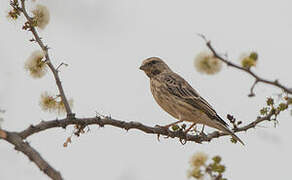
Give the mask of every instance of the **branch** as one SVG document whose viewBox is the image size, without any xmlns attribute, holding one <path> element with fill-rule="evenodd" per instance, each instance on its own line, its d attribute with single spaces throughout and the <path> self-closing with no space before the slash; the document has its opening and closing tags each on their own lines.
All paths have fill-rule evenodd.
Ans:
<svg viewBox="0 0 292 180">
<path fill-rule="evenodd" d="M 27 137 L 52 128 L 65 128 L 70 125 L 77 125 L 81 128 L 84 128 L 89 125 L 98 125 L 103 128 L 106 125 L 112 126 L 127 130 L 134 129 L 139 130 L 147 134 L 155 134 L 159 136 L 162 135 L 173 138 L 178 138 L 180 142 L 184 144 L 189 141 L 192 141 L 197 143 L 208 142 L 215 138 L 228 135 L 228 134 L 216 131 L 213 132 L 206 135 L 205 134 L 195 135 L 185 134 L 182 130 L 172 131 L 168 129 L 162 128 L 158 126 L 154 127 L 147 126 L 141 123 L 132 121 L 129 122 L 113 119 L 110 117 L 101 117 L 97 117 L 87 118 L 75 118 L 69 117 L 59 120 L 43 121 L 36 125 L 31 125 L 26 129 L 20 132 L 10 132 L 0 129 L 0 139 L 3 139 L 10 143 L 14 145 L 16 150 L 20 151 L 23 153 L 40 168 L 40 170 L 47 174 L 50 177 L 57 180 L 62 179 L 61 174 L 57 171 L 45 161 L 35 149 L 31 147 L 28 143 L 24 141 Z M 260 117 L 251 123 L 241 127 L 235 128 L 234 132 L 239 132 L 246 131 L 252 128 L 256 127 L 256 125 L 266 120 L 271 120 L 271 117 L 277 113 L 274 111 L 270 111 L 266 116 Z"/>
<path fill-rule="evenodd" d="M 97 125 L 103 127 L 106 125 L 112 126 L 127 130 L 136 129 L 141 131 L 147 134 L 155 134 L 159 137 L 160 135 L 164 135 L 167 137 L 178 138 L 182 144 L 184 144 L 189 141 L 192 141 L 197 143 L 208 142 L 215 138 L 228 135 L 221 132 L 215 131 L 206 135 L 205 134 L 195 135 L 185 134 L 183 130 L 172 131 L 168 129 L 162 128 L 158 126 L 154 127 L 147 126 L 141 123 L 132 121 L 129 122 L 113 119 L 109 117 L 101 117 L 97 117 L 87 118 L 76 118 L 68 117 L 64 119 L 59 120 L 43 121 L 36 125 L 31 125 L 26 129 L 20 132 L 10 132 L 0 129 L 0 139 L 4 139 L 14 145 L 15 145 L 15 149 L 20 151 L 26 155 L 32 161 L 45 173 L 50 177 L 57 180 L 62 179 L 61 174 L 57 171 L 44 160 L 37 151 L 30 146 L 27 142 L 24 142 L 24 139 L 34 134 L 53 128 L 65 128 L 70 125 L 76 125 L 83 130 L 86 126 L 91 125 Z M 276 115 L 276 111 L 270 111 L 266 116 L 260 117 L 251 123 L 241 127 L 235 128 L 234 132 L 248 131 L 246 130 L 256 127 L 256 125 L 266 120 L 271 120 L 272 115 Z"/>
<path fill-rule="evenodd" d="M 48 66 L 52 72 L 54 76 L 62 101 L 64 104 L 67 114 L 68 117 L 74 117 L 74 115 L 72 112 L 67 99 L 65 95 L 65 93 L 63 89 L 62 84 L 59 77 L 58 72 L 58 71 L 54 66 L 51 61 L 48 52 L 48 46 L 44 45 L 36 29 L 33 25 L 33 18 L 30 17 L 27 12 L 25 5 L 25 0 L 21 0 L 21 11 L 22 11 L 30 26 L 29 30 L 31 31 L 33 35 L 35 40 L 38 44 L 40 47 L 45 53 L 46 62 Z"/>
<path fill-rule="evenodd" d="M 276 115 L 276 111 L 270 111 L 266 116 L 258 117 L 257 119 L 246 125 L 245 126 L 237 127 L 233 129 L 234 133 L 236 133 L 246 131 L 252 128 L 254 128 L 260 123 L 264 121 L 270 121 L 273 115 Z M 228 134 L 216 131 L 213 132 L 207 135 L 206 141 L 210 141 L 214 138 L 217 138 L 223 136 L 228 135 Z"/>
<path fill-rule="evenodd" d="M 265 79 L 260 77 L 249 69 L 239 66 L 224 58 L 217 53 L 211 44 L 211 41 L 207 40 L 205 36 L 201 34 L 199 36 L 203 38 L 205 40 L 206 44 L 206 46 L 210 49 L 214 56 L 229 66 L 230 66 L 237 69 L 247 73 L 248 74 L 255 78 L 255 82 L 251 90 L 251 92 L 253 92 L 254 86 L 259 82 L 260 82 L 274 86 L 279 88 L 286 92 L 286 93 L 291 94 L 292 94 L 292 89 L 285 86 L 279 83 L 278 80 L 273 80 L 275 81 Z"/>
<path fill-rule="evenodd" d="M 19 135 L 19 133 L 11 132 L 3 130 L 0 129 L 0 139 L 3 139 L 8 142 L 14 145 L 15 146 L 15 150 L 20 151 L 24 154 L 33 162 L 39 167 L 39 169 L 49 176 L 51 178 L 55 180 L 61 180 L 63 179 L 60 173 L 56 170 L 45 160 L 44 160 L 38 152 L 26 142 Z"/>
<path fill-rule="evenodd" d="M 124 129 L 126 130 L 135 129 L 142 131 L 148 134 L 164 135 L 168 137 L 177 138 L 184 140 L 193 141 L 199 143 L 203 142 L 205 140 L 201 138 L 203 137 L 186 134 L 182 131 L 170 131 L 170 130 L 159 127 L 152 127 L 144 125 L 141 123 L 133 121 L 128 122 L 119 120 L 113 119 L 110 117 L 94 117 L 90 118 L 66 118 L 59 120 L 43 121 L 36 125 L 32 125 L 26 129 L 20 132 L 19 133 L 20 137 L 24 139 L 36 133 L 49 129 L 58 127 L 65 128 L 69 125 L 79 125 L 84 128 L 89 125 L 94 125 L 92 124 L 98 125 L 101 127 L 108 125 Z"/>
<path fill-rule="evenodd" d="M 65 128 L 70 125 L 79 125 L 83 128 L 89 125 L 100 125 L 98 126 L 103 127 L 106 125 L 112 126 L 127 130 L 127 131 L 131 129 L 136 129 L 148 134 L 164 135 L 168 137 L 174 138 L 178 138 L 182 141 L 183 140 L 184 142 L 191 141 L 198 143 L 206 142 L 210 142 L 212 139 L 217 138 L 228 135 L 228 134 L 216 131 L 213 132 L 206 135 L 202 134 L 198 135 L 194 135 L 186 134 L 181 130 L 173 131 L 157 126 L 153 127 L 145 125 L 141 123 L 133 121 L 128 122 L 114 119 L 110 117 L 101 117 L 97 117 L 87 118 L 66 118 L 59 120 L 43 121 L 36 125 L 32 125 L 26 129 L 18 133 L 21 138 L 24 139 L 34 134 L 48 129 L 60 127 Z M 256 127 L 256 125 L 266 120 L 271 120 L 272 115 L 275 115 L 275 111 L 271 111 L 265 116 L 259 117 L 254 121 L 244 126 L 235 128 L 233 132 L 239 132 L 246 131 L 249 129 Z"/>
</svg>

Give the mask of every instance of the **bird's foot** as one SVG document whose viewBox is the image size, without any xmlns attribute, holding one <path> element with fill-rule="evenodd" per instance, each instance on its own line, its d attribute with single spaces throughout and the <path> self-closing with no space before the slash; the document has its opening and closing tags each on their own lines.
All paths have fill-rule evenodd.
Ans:
<svg viewBox="0 0 292 180">
<path fill-rule="evenodd" d="M 190 127 L 184 131 L 184 134 L 185 134 L 186 138 L 189 131 L 192 131 L 193 130 L 196 131 L 196 126 L 195 125 L 196 125 L 196 123 L 193 123 Z M 195 127 L 194 126 L 195 126 Z M 194 128 L 194 129 L 193 128 Z"/>
<path fill-rule="evenodd" d="M 207 134 L 204 133 L 204 131 L 201 131 L 199 134 L 200 136 L 207 137 Z"/>
<path fill-rule="evenodd" d="M 199 135 L 202 136 L 206 137 L 207 136 L 204 132 L 205 125 L 203 125 L 201 132 L 200 131 Z"/>
<path fill-rule="evenodd" d="M 191 131 L 194 125 L 192 125 L 192 126 L 185 130 L 183 131 L 181 128 L 182 133 L 182 137 L 180 138 L 179 139 L 180 143 L 183 145 L 185 145 L 187 143 L 188 139 L 188 132 Z"/>
<path fill-rule="evenodd" d="M 169 130 L 169 126 L 168 125 L 166 126 L 155 125 L 155 127 L 160 129 L 166 132 L 170 131 Z M 160 135 L 162 134 L 158 133 L 157 136 L 157 140 L 160 141 Z M 168 136 L 164 137 L 164 138 L 168 138 L 171 136 L 166 135 Z"/>
</svg>

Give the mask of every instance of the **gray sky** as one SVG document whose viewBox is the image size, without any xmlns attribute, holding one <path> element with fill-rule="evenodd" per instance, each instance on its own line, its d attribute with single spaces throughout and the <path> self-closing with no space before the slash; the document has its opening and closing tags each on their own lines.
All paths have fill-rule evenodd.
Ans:
<svg viewBox="0 0 292 180">
<path fill-rule="evenodd" d="M 175 121 L 172 117 L 160 109 L 153 99 L 149 89 L 149 80 L 138 68 L 144 58 L 158 56 L 164 59 L 174 71 L 180 74 L 208 100 L 223 118 L 229 112 L 245 123 L 255 119 L 259 114 L 259 109 L 264 105 L 266 97 L 281 92 L 277 89 L 260 85 L 255 89 L 257 96 L 253 98 L 246 98 L 253 80 L 245 74 L 225 66 L 221 72 L 213 77 L 197 73 L 193 66 L 193 59 L 199 52 L 206 49 L 204 42 L 195 33 L 203 33 L 211 40 L 218 52 L 227 53 L 235 63 L 242 52 L 256 50 L 260 55 L 259 63 L 255 70 L 258 74 L 271 79 L 278 78 L 282 83 L 291 84 L 291 37 L 292 23 L 291 1 L 285 0 L 274 1 L 252 0 L 237 1 L 227 0 L 213 1 L 183 0 L 147 0 L 97 0 L 72 1 L 68 0 L 50 1 L 36 1 L 47 5 L 51 13 L 51 21 L 45 30 L 40 32 L 43 39 L 51 48 L 50 52 L 54 65 L 64 61 L 69 64 L 69 68 L 63 68 L 60 74 L 67 96 L 74 99 L 74 110 L 78 117 L 94 116 L 96 112 L 124 120 L 132 120 L 153 126 L 157 124 L 163 125 Z M 63 143 L 72 132 L 72 128 L 51 130 L 32 136 L 28 140 L 56 169 L 60 170 L 65 179 L 102 179 L 113 180 L 186 179 L 186 172 L 189 166 L 188 161 L 194 152 L 203 151 L 212 156 L 219 154 L 227 166 L 226 178 L 234 180 L 259 179 L 271 180 L 291 178 L 290 168 L 292 143 L 290 138 L 292 123 L 288 111 L 279 117 L 280 122 L 278 128 L 273 128 L 273 123 L 265 123 L 255 129 L 238 135 L 246 144 L 245 148 L 238 144 L 231 144 L 226 136 L 201 145 L 190 142 L 183 146 L 177 140 L 162 138 L 161 142 L 156 141 L 156 136 L 147 134 L 134 130 L 126 131 L 112 127 L 99 128 L 93 125 L 90 132 L 78 138 L 73 138 L 69 147 L 63 149 Z M 23 68 L 25 59 L 39 46 L 29 43 L 32 34 L 21 30 L 23 18 L 13 23 L 5 18 L 9 9 L 8 1 L 0 1 L 0 41 L 0 79 L 2 83 L 0 90 L 0 106 L 7 110 L 3 127 L 8 130 L 21 130 L 42 120 L 56 119 L 56 115 L 42 112 L 39 106 L 39 98 L 42 91 L 57 92 L 52 74 L 48 74 L 42 79 L 32 79 Z M 49 179 L 23 155 L 15 151 L 11 145 L 1 140 L 0 147 L 0 179 L 20 180 L 25 179 Z"/>
</svg>

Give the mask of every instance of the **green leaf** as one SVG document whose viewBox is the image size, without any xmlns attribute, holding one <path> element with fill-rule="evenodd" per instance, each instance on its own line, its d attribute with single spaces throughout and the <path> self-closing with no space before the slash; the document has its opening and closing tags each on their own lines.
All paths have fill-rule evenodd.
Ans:
<svg viewBox="0 0 292 180">
<path fill-rule="evenodd" d="M 176 131 L 180 129 L 181 128 L 177 125 L 174 125 L 171 127 L 173 131 Z"/>
<path fill-rule="evenodd" d="M 261 115 L 267 115 L 268 111 L 268 109 L 269 108 L 265 107 L 261 109 L 260 112 Z"/>
<path fill-rule="evenodd" d="M 274 105 L 274 99 L 272 98 L 268 98 L 266 102 L 268 106 Z"/>
<path fill-rule="evenodd" d="M 256 61 L 258 59 L 258 55 L 257 52 L 251 52 L 250 56 L 249 57 L 254 60 Z"/>
<path fill-rule="evenodd" d="M 221 161 L 221 157 L 219 156 L 215 156 L 211 159 L 216 163 L 219 164 Z"/>
</svg>

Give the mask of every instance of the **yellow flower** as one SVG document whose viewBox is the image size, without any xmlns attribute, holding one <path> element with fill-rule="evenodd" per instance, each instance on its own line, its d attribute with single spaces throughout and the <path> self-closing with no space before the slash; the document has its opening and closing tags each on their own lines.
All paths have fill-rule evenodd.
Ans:
<svg viewBox="0 0 292 180">
<path fill-rule="evenodd" d="M 252 52 L 248 54 L 246 53 L 241 55 L 239 59 L 240 59 L 242 67 L 249 69 L 250 68 L 254 66 L 256 66 L 257 61 L 258 57 L 258 54 L 256 52 Z"/>
<path fill-rule="evenodd" d="M 11 10 L 10 10 L 7 15 L 7 18 L 14 20 L 16 20 L 20 15 L 20 14 L 19 10 L 15 9 Z"/>
<path fill-rule="evenodd" d="M 41 105 L 42 110 L 51 112 L 56 110 L 56 109 L 58 105 L 58 101 L 57 103 L 56 98 L 51 95 L 47 92 L 45 92 L 41 94 L 40 107 Z"/>
<path fill-rule="evenodd" d="M 29 71 L 31 76 L 34 78 L 40 78 L 44 76 L 47 70 L 47 67 L 45 61 L 43 61 L 45 54 L 43 51 L 37 50 L 38 51 L 34 51 L 26 61 L 25 64 L 24 68 L 28 71 Z"/>
<path fill-rule="evenodd" d="M 204 165 L 205 165 L 206 162 L 208 158 L 207 154 L 206 154 L 202 152 L 198 152 L 194 154 L 191 158 L 190 162 L 191 166 L 196 167 L 200 167 Z"/>
<path fill-rule="evenodd" d="M 65 106 L 60 96 L 55 96 L 51 95 L 47 92 L 45 92 L 41 94 L 40 105 L 42 109 L 42 110 L 50 112 L 54 112 L 58 114 L 58 115 L 65 114 L 66 112 Z M 68 100 L 69 106 L 72 107 L 73 105 L 73 99 L 69 99 L 71 100 Z M 58 100 L 59 99 L 61 100 Z"/>
<path fill-rule="evenodd" d="M 187 178 L 191 178 L 191 177 L 195 178 L 199 180 L 203 179 L 204 176 L 201 171 L 200 168 L 196 167 L 191 169 L 189 170 L 188 170 L 187 174 Z"/>
<path fill-rule="evenodd" d="M 200 52 L 196 57 L 194 63 L 194 65 L 197 71 L 201 73 L 209 74 L 209 75 L 218 73 L 221 69 L 222 67 L 222 63 L 219 59 L 215 58 L 211 52 Z"/>
<path fill-rule="evenodd" d="M 49 23 L 50 17 L 49 11 L 47 7 L 39 4 L 38 3 L 33 11 L 32 9 L 32 13 L 34 14 L 33 20 L 35 24 L 33 24 L 41 29 L 44 29 L 47 25 Z"/>
</svg>

